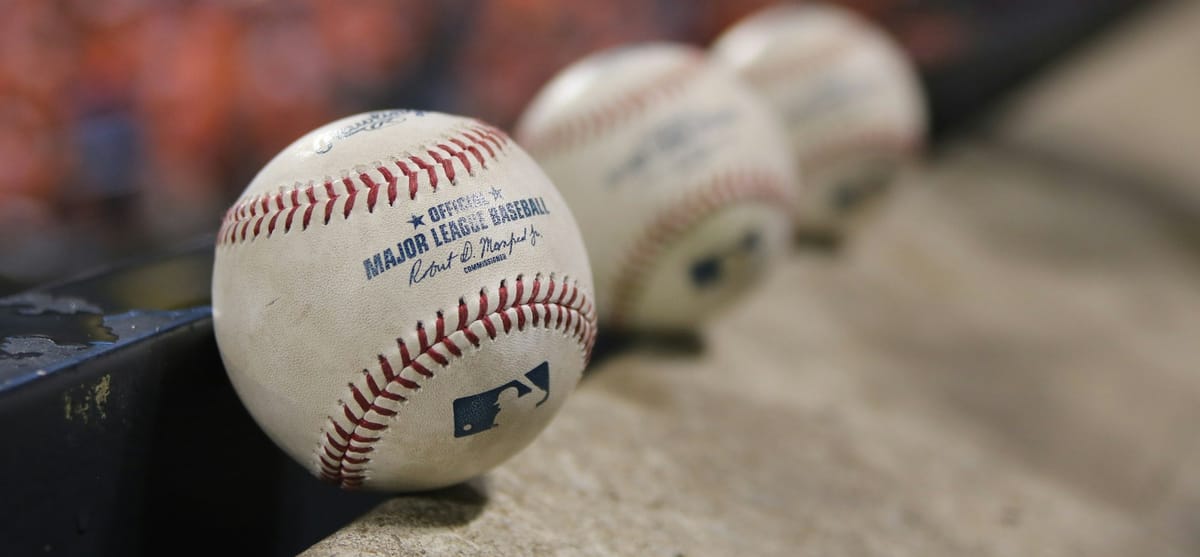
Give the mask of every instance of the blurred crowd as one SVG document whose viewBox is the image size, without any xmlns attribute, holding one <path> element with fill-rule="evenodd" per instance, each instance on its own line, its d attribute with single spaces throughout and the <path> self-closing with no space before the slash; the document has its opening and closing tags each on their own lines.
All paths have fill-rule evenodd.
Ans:
<svg viewBox="0 0 1200 557">
<path fill-rule="evenodd" d="M 449 111 L 478 117 L 508 127 L 527 101 L 555 71 L 588 52 L 629 41 L 663 39 L 705 44 L 730 23 L 772 1 L 768 0 L 629 0 L 562 2 L 557 0 L 429 1 L 409 0 L 309 0 L 297 2 L 111 0 L 0 0 L 4 17 L 0 19 L 0 293 L 127 256 L 164 248 L 215 229 L 221 213 L 265 161 L 300 134 L 335 117 L 381 107 L 407 107 Z M 955 51 L 954 19 L 900 0 L 862 0 L 844 3 L 890 26 L 923 64 L 935 63 Z"/>
</svg>

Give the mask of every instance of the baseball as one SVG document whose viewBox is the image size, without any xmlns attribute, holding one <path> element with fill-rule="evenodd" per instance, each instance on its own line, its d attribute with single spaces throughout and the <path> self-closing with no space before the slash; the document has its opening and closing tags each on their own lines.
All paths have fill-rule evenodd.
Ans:
<svg viewBox="0 0 1200 557">
<path fill-rule="evenodd" d="M 795 213 L 800 232 L 839 237 L 880 199 L 905 163 L 923 146 L 926 123 L 924 104 L 917 78 L 904 53 L 879 29 L 846 10 L 833 6 L 780 4 L 753 15 L 727 30 L 712 47 L 714 57 L 736 69 L 773 109 L 789 136 L 805 187 Z"/>
<path fill-rule="evenodd" d="M 516 135 L 559 187 L 579 221 L 596 275 L 596 302 L 600 321 L 620 329 L 669 332 L 689 330 L 746 290 L 780 254 L 790 226 L 786 208 L 792 201 L 795 176 L 783 135 L 754 96 L 729 70 L 710 64 L 702 51 L 683 45 L 652 43 L 625 47 L 592 55 L 566 68 L 539 92 L 519 121 Z"/>
<path fill-rule="evenodd" d="M 215 334 L 229 378 L 254 419 L 281 448 L 319 477 L 344 487 L 402 491 L 434 488 L 456 483 L 488 470 L 523 448 L 544 428 L 576 384 L 589 355 L 595 332 L 591 272 L 576 223 L 559 193 L 528 155 L 498 130 L 471 119 L 429 112 L 393 110 L 354 115 L 314 130 L 283 150 L 261 170 L 225 216 L 217 241 L 212 296 Z"/>
</svg>

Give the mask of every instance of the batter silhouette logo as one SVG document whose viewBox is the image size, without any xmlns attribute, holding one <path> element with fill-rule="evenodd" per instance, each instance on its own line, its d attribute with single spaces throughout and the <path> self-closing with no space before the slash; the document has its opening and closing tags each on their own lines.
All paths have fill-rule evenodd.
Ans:
<svg viewBox="0 0 1200 557">
<path fill-rule="evenodd" d="M 455 399 L 453 405 L 455 431 L 454 436 L 458 438 L 478 434 L 498 426 L 498 415 L 501 422 L 504 405 L 515 404 L 517 400 L 534 393 L 535 389 L 541 391 L 542 397 L 533 406 L 541 406 L 549 397 L 549 363 L 545 361 L 523 375 L 528 383 L 515 379 L 492 389 L 476 394 Z"/>
</svg>

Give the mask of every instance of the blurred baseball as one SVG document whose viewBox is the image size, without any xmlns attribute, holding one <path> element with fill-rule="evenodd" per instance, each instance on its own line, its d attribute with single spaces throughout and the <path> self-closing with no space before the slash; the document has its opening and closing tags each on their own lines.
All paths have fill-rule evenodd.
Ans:
<svg viewBox="0 0 1200 557">
<path fill-rule="evenodd" d="M 746 290 L 781 252 L 790 225 L 786 208 L 792 203 L 795 174 L 783 134 L 759 100 L 729 71 L 710 63 L 701 50 L 681 45 L 654 43 L 620 48 L 589 56 L 566 68 L 541 90 L 517 124 L 517 137 L 557 184 L 578 218 L 596 276 L 599 321 L 618 328 L 651 331 L 687 331 Z"/>
<path fill-rule="evenodd" d="M 488 470 L 527 445 L 552 418 L 581 375 L 594 337 L 591 275 L 578 228 L 565 203 L 537 165 L 502 133 L 475 120 L 441 114 L 395 110 L 361 114 L 330 123 L 295 141 L 266 165 L 227 213 L 217 240 L 212 296 L 215 334 L 230 379 L 252 416 L 280 447 L 318 476 L 344 487 L 390 490 L 418 490 L 450 485 Z"/>
<path fill-rule="evenodd" d="M 925 103 L 914 71 L 904 54 L 882 30 L 846 10 L 834 6 L 781 4 L 756 13 L 731 28 L 713 44 L 713 57 L 734 67 L 771 107 L 785 127 L 805 186 L 796 215 L 798 229 L 803 233 L 838 236 L 884 193 L 901 169 L 923 146 L 926 127 Z"/>
</svg>

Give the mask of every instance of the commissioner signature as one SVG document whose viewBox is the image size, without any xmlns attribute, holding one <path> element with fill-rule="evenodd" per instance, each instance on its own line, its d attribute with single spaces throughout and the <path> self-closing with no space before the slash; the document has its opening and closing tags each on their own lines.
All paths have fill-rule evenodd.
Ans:
<svg viewBox="0 0 1200 557">
<path fill-rule="evenodd" d="M 536 247 L 542 235 L 534 225 L 526 225 L 520 233 L 512 232 L 507 238 L 486 236 L 473 240 L 466 240 L 456 249 L 451 249 L 443 259 L 426 261 L 424 257 L 414 260 L 409 272 L 409 285 L 411 286 L 442 273 L 448 272 L 460 266 L 464 273 L 469 273 L 482 268 L 508 259 L 520 246 L 525 245 L 531 248 Z"/>
</svg>

